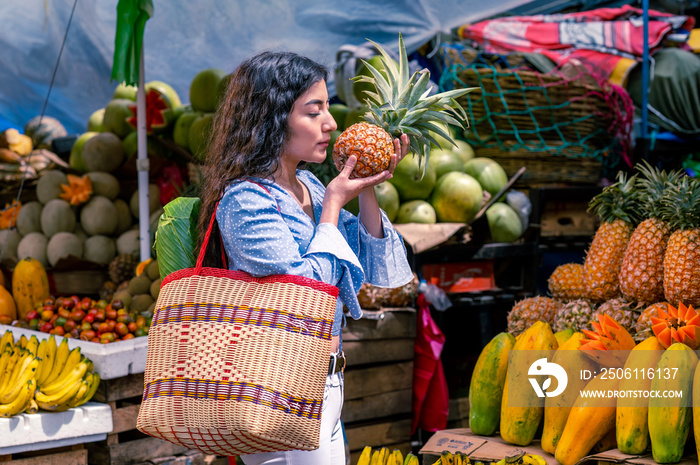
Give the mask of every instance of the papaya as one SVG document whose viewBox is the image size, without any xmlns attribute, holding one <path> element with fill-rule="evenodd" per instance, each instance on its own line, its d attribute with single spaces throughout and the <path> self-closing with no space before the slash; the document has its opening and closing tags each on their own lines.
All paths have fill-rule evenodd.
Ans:
<svg viewBox="0 0 700 465">
<path fill-rule="evenodd" d="M 648 424 L 653 459 L 658 463 L 674 463 L 679 461 L 682 456 L 689 433 L 692 414 L 691 397 L 693 377 L 698 360 L 697 356 L 691 348 L 681 343 L 674 343 L 665 350 L 657 365 L 651 384 L 651 392 L 680 391 L 683 395 L 679 397 L 649 397 Z"/>
<path fill-rule="evenodd" d="M 12 294 L 17 306 L 18 320 L 24 320 L 27 314 L 34 309 L 36 303 L 44 300 L 49 297 L 49 286 L 48 277 L 45 269 L 39 261 L 31 257 L 26 257 L 18 262 L 13 271 L 12 278 Z"/>
<path fill-rule="evenodd" d="M 560 396 L 545 398 L 544 420 L 541 444 L 543 450 L 553 455 L 567 421 L 571 409 L 578 396 L 580 391 L 584 389 L 588 381 L 578 376 L 569 376 L 567 388 Z M 552 361 L 562 366 L 567 374 L 577 374 L 584 370 L 595 372 L 599 365 L 578 350 L 581 344 L 580 340 L 584 334 L 580 332 L 574 332 L 567 341 L 562 344 L 554 354 Z"/>
<path fill-rule="evenodd" d="M 562 465 L 574 465 L 591 451 L 595 445 L 606 437 L 615 426 L 616 400 L 613 396 L 607 397 L 593 397 L 582 393 L 577 398 L 571 409 L 554 454 L 556 460 Z M 607 376 L 608 372 L 603 371 L 590 381 L 583 390 L 588 393 L 617 390 L 619 385 L 618 379 Z"/>
<path fill-rule="evenodd" d="M 513 335 L 502 331 L 492 339 L 482 350 L 478 358 L 471 377 L 469 395 L 469 424 L 473 434 L 484 435 L 491 435 L 495 433 L 499 423 L 502 397 L 508 363 L 508 352 L 514 347 L 515 339 Z"/>
<path fill-rule="evenodd" d="M 698 363 L 694 372 L 693 383 L 692 402 L 694 407 L 693 410 L 693 420 L 692 418 L 693 432 L 695 441 L 696 451 L 700 458 L 700 408 L 698 408 L 700 405 L 700 363 Z"/>
<path fill-rule="evenodd" d="M 633 455 L 643 454 L 647 449 L 649 445 L 648 416 L 649 399 L 641 396 L 634 398 L 618 398 L 616 410 L 616 438 L 617 448 L 623 453 Z M 620 383 L 620 391 L 650 390 L 651 385 L 651 378 L 647 376 L 649 367 L 654 370 L 664 350 L 664 349 L 655 336 L 651 336 L 640 343 L 630 352 L 623 369 L 623 373 L 630 372 L 630 377 L 622 379 Z M 642 369 L 644 374 L 640 375 Z"/>
<path fill-rule="evenodd" d="M 537 396 L 535 390 L 526 388 L 530 384 L 528 377 L 529 367 L 542 356 L 542 351 L 551 351 L 557 349 L 557 342 L 548 322 L 537 321 L 527 329 L 517 338 L 512 350 L 513 355 L 509 359 L 507 374 L 502 397 L 500 417 L 500 436 L 507 443 L 524 446 L 531 443 L 542 421 L 544 410 L 544 399 Z M 509 394 L 509 385 L 514 387 Z"/>
<path fill-rule="evenodd" d="M 557 339 L 558 347 L 560 347 L 574 334 L 574 330 L 572 328 L 569 328 L 562 330 L 555 333 L 554 334 L 556 341 Z M 583 337 L 582 333 L 579 337 Z"/>
</svg>

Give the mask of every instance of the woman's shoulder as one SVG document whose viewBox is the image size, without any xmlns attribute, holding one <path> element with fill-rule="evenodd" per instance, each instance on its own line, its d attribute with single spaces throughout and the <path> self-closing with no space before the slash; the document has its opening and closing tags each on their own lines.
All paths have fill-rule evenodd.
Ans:
<svg viewBox="0 0 700 465">
<path fill-rule="evenodd" d="M 238 179 L 233 181 L 228 184 L 225 189 L 220 202 L 225 205 L 235 203 L 249 208 L 253 204 L 263 207 L 268 204 L 272 204 L 276 205 L 276 200 L 270 191 L 271 181 L 263 179 L 250 177 L 252 178 Z"/>
</svg>

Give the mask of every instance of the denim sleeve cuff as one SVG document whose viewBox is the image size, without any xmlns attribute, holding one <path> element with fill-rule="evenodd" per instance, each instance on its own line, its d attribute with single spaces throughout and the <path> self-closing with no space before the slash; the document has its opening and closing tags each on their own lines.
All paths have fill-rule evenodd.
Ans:
<svg viewBox="0 0 700 465">
<path fill-rule="evenodd" d="M 382 212 L 382 218 L 384 234 L 384 238 L 377 238 L 371 235 L 361 223 L 359 228 L 360 243 L 365 252 L 361 255 L 365 258 L 364 269 L 368 272 L 367 282 L 378 287 L 394 288 L 402 286 L 409 282 L 413 279 L 413 274 L 407 259 L 407 253 L 402 238 L 391 225 L 386 215 Z"/>
</svg>

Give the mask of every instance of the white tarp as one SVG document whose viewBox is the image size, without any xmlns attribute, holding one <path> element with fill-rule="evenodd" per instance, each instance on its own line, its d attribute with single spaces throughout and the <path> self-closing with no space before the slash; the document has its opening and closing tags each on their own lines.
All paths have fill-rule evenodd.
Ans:
<svg viewBox="0 0 700 465">
<path fill-rule="evenodd" d="M 477 21 L 526 3 L 531 0 L 305 0 L 197 0 L 154 0 L 154 15 L 146 24 L 144 42 L 145 64 L 145 81 L 162 80 L 173 86 L 185 104 L 189 99 L 189 84 L 196 73 L 211 66 L 230 72 L 245 58 L 264 49 L 289 50 L 303 54 L 333 68 L 338 48 L 345 44 L 363 44 L 368 38 L 393 48 L 401 31 L 410 53 L 439 33 L 465 23 Z M 108 104 L 117 82 L 110 82 L 116 21 L 116 0 L 1 0 L 0 16 L 3 20 L 0 36 L 0 130 L 10 126 L 21 128 L 32 117 L 40 114 L 46 102 L 45 114 L 59 119 L 72 135 L 84 132 L 90 113 Z M 50 95 L 49 88 L 74 5 L 75 9 Z"/>
</svg>

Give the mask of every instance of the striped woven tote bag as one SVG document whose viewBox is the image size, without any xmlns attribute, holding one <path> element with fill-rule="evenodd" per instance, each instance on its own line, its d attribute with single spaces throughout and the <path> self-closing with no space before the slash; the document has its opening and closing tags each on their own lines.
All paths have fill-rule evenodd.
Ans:
<svg viewBox="0 0 700 465">
<path fill-rule="evenodd" d="M 210 454 L 229 456 L 280 450 L 313 450 L 319 447 L 321 410 L 331 348 L 331 332 L 338 292 L 335 286 L 304 277 L 279 275 L 257 278 L 243 272 L 202 266 L 204 254 L 214 223 L 213 215 L 195 267 L 172 272 L 163 279 L 149 333 L 143 396 L 136 427 L 143 433 Z"/>
</svg>

